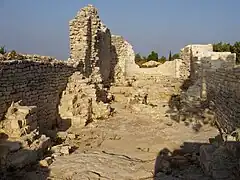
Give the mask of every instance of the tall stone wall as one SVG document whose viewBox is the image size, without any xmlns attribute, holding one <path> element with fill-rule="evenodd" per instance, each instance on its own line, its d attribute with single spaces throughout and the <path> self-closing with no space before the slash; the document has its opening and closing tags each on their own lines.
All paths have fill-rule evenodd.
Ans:
<svg viewBox="0 0 240 180">
<path fill-rule="evenodd" d="M 46 62 L 26 60 L 10 60 L 8 61 L 0 61 L 0 118 L 3 122 L 5 114 L 10 106 L 12 102 L 16 102 L 21 100 L 21 105 L 26 106 L 36 106 L 37 108 L 36 114 L 37 118 L 38 126 L 42 129 L 50 129 L 57 125 L 58 111 L 58 107 L 61 93 L 65 88 L 68 82 L 68 78 L 73 72 L 75 69 L 60 61 Z M 10 128 L 8 127 L 0 127 L 3 128 Z"/>
<path fill-rule="evenodd" d="M 222 128 L 227 132 L 230 133 L 237 128 L 240 128 L 240 90 L 239 92 L 240 86 L 240 67 L 236 67 L 231 69 L 222 68 L 218 69 L 214 72 L 209 71 L 207 74 L 206 85 L 207 83 L 207 95 L 208 99 L 212 101 L 214 104 L 216 110 L 217 119 Z"/>
<path fill-rule="evenodd" d="M 99 18 L 97 9 L 91 5 L 87 5 L 89 6 L 83 8 L 79 11 L 74 19 L 69 22 L 70 32 L 70 58 L 74 60 L 75 64 L 77 62 L 79 68 L 82 68 L 83 72 L 86 77 L 91 77 L 92 80 L 97 83 L 101 83 L 102 82 L 106 84 L 108 83 L 111 70 L 112 63 L 112 59 L 111 34 L 109 29 L 103 24 Z"/>
</svg>

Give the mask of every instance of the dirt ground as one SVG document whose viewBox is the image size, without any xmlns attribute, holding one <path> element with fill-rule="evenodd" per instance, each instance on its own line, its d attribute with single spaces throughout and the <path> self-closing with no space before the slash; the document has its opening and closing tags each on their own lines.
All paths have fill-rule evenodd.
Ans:
<svg viewBox="0 0 240 180">
<path fill-rule="evenodd" d="M 145 113 L 135 113 L 125 109 L 123 105 L 116 103 L 112 105 L 116 108 L 116 114 L 111 119 L 94 122 L 80 131 L 82 132 L 71 130 L 78 135 L 78 139 L 68 143 L 77 147 L 78 149 L 72 154 L 68 156 L 58 157 L 54 163 L 49 167 L 51 179 L 80 179 L 140 179 L 158 179 L 168 178 L 171 179 L 177 178 L 182 179 L 201 179 L 206 178 L 197 165 L 193 165 L 192 172 L 188 172 L 181 176 L 177 175 L 174 178 L 172 175 L 156 174 L 156 160 L 160 151 L 167 149 L 172 152 L 175 150 L 180 148 L 185 143 L 189 143 L 192 148 L 195 143 L 203 143 L 208 142 L 208 137 L 214 137 L 217 133 L 216 129 L 207 125 L 201 128 L 200 132 L 196 132 L 182 123 L 173 122 L 164 112 L 168 109 L 168 105 L 163 103 L 162 110 L 162 117 L 154 118 Z M 189 168 L 177 169 L 178 173 L 179 174 L 183 171 L 189 170 Z"/>
<path fill-rule="evenodd" d="M 123 92 L 120 93 L 118 99 L 123 99 L 123 101 L 116 101 L 110 105 L 117 111 L 113 116 L 106 120 L 98 120 L 81 129 L 77 128 L 68 130 L 68 132 L 76 134 L 77 138 L 64 143 L 76 148 L 71 155 L 56 157 L 54 162 L 47 168 L 36 171 L 30 171 L 24 175 L 24 179 L 28 179 L 79 180 L 83 180 L 87 179 L 96 180 L 143 180 L 147 179 L 162 180 L 211 180 L 204 175 L 198 163 L 199 153 L 199 146 L 203 143 L 208 143 L 208 138 L 217 136 L 218 132 L 215 128 L 205 124 L 197 133 L 191 126 L 187 126 L 182 122 L 179 123 L 171 119 L 171 115 L 167 113 L 170 107 L 167 101 L 163 98 L 166 94 L 173 94 L 178 88 L 176 84 L 181 84 L 176 81 L 175 84 L 168 80 L 163 78 L 161 81 L 152 83 L 147 81 L 138 82 L 137 89 L 141 89 L 141 87 L 147 87 L 148 91 L 155 93 L 149 94 L 149 99 L 152 104 L 156 104 L 156 106 L 152 106 L 141 104 L 135 104 L 130 108 L 125 106 L 127 101 L 125 97 L 129 93 Z M 118 89 L 123 90 L 120 86 Z M 159 92 L 165 95 L 158 94 Z M 160 101 L 157 97 L 160 97 Z"/>
</svg>

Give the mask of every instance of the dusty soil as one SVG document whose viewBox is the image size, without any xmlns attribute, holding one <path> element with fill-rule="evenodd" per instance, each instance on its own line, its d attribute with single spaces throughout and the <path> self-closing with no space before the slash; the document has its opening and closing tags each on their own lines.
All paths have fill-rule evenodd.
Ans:
<svg viewBox="0 0 240 180">
<path fill-rule="evenodd" d="M 161 81 L 153 83 L 145 80 L 137 84 L 139 90 L 142 87 L 147 87 L 149 92 L 155 90 L 153 94 L 149 94 L 149 100 L 157 106 L 152 106 L 140 104 L 133 105 L 132 108 L 126 108 L 126 102 L 124 99 L 127 93 L 120 93 L 118 98 L 124 101 L 113 102 L 112 106 L 117 110 L 114 116 L 106 120 L 99 120 L 90 124 L 82 129 L 77 128 L 67 130 L 77 135 L 76 139 L 64 142 L 77 148 L 72 154 L 65 156 L 58 156 L 54 162 L 48 168 L 30 171 L 24 175 L 24 179 L 51 179 L 58 180 L 62 179 L 69 180 L 101 179 L 122 180 L 141 180 L 145 179 L 164 180 L 172 180 L 176 179 L 187 180 L 204 180 L 211 179 L 204 175 L 197 162 L 198 154 L 197 150 L 202 143 L 208 143 L 208 138 L 216 136 L 218 133 L 216 129 L 208 125 L 204 125 L 197 133 L 191 126 L 187 126 L 183 123 L 178 123 L 171 119 L 169 114 L 165 113 L 169 110 L 169 102 L 163 99 L 166 94 L 173 94 L 178 88 L 180 82 L 173 83 L 164 78 Z M 169 157 L 175 163 L 169 165 Z M 162 157 L 162 152 L 168 152 L 166 156 Z M 120 86 L 119 90 L 124 90 Z M 165 95 L 160 97 L 161 93 Z"/>
<path fill-rule="evenodd" d="M 68 156 L 57 157 L 53 164 L 49 168 L 50 172 L 48 176 L 52 179 L 113 179 L 111 180 L 120 179 L 137 179 L 183 179 L 210 179 L 204 176 L 199 166 L 195 164 L 188 164 L 187 168 L 184 164 L 181 169 L 177 168 L 168 175 L 161 173 L 156 174 L 155 169 L 159 167 L 155 164 L 160 151 L 166 149 L 172 152 L 187 142 L 192 143 L 191 149 L 195 143 L 201 143 L 208 142 L 208 137 L 214 137 L 217 133 L 215 128 L 208 126 L 202 127 L 200 131 L 196 132 L 191 128 L 186 126 L 182 123 L 178 123 L 173 121 L 164 113 L 168 108 L 167 104 L 163 104 L 162 109 L 162 117 L 154 118 L 145 113 L 135 113 L 125 109 L 123 105 L 117 103 L 113 105 L 117 110 L 115 116 L 107 120 L 95 122 L 84 128 L 79 133 L 79 130 L 72 130 L 79 138 L 68 143 L 78 148 L 74 153 Z"/>
</svg>

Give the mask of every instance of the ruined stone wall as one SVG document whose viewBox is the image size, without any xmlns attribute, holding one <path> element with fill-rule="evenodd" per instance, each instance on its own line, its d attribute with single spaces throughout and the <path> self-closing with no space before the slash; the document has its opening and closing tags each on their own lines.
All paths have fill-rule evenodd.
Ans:
<svg viewBox="0 0 240 180">
<path fill-rule="evenodd" d="M 67 66 L 65 63 L 60 61 L 46 62 L 26 60 L 11 60 L 7 61 L 0 61 L 0 119 L 3 120 L 6 112 L 9 107 L 13 101 L 16 102 L 21 100 L 21 105 L 26 106 L 36 106 L 37 108 L 36 114 L 39 128 L 41 129 L 50 129 L 57 124 L 58 111 L 58 107 L 61 93 L 65 88 L 67 84 L 68 78 L 73 72 L 74 70 L 71 66 Z"/>
<path fill-rule="evenodd" d="M 119 82 L 123 82 L 127 76 L 133 76 L 134 74 L 139 68 L 137 64 L 135 64 L 135 54 L 133 48 L 130 43 L 127 42 L 124 38 L 120 36 L 112 35 L 112 40 L 113 52 L 115 55 L 116 60 L 115 61 L 115 65 L 113 70 L 115 83 L 116 82 L 119 83 Z"/>
<path fill-rule="evenodd" d="M 206 94 L 206 71 L 214 71 L 217 69 L 222 67 L 227 68 L 233 68 L 236 63 L 236 56 L 234 53 L 226 52 L 213 52 L 213 46 L 210 44 L 206 45 L 189 45 L 182 49 L 181 52 L 182 63 L 180 66 L 180 77 L 187 80 L 191 82 L 191 86 L 189 87 L 187 92 L 189 97 L 190 96 L 198 98 L 205 98 Z M 187 75 L 188 73 L 188 78 L 184 75 Z"/>
<path fill-rule="evenodd" d="M 107 91 L 103 91 L 99 92 L 95 85 L 90 83 L 90 79 L 84 77 L 81 73 L 77 71 L 73 75 L 69 77 L 68 83 L 66 89 L 62 93 L 61 99 L 59 107 L 59 114 L 62 121 L 58 122 L 63 126 L 67 126 L 66 125 L 70 119 L 71 124 L 70 124 L 72 128 L 78 128 L 83 127 L 92 121 L 102 119 L 106 119 L 110 116 L 112 111 L 110 105 L 106 102 L 110 102 L 112 100 Z M 98 101 L 100 97 L 102 101 Z"/>
<path fill-rule="evenodd" d="M 87 77 L 91 77 L 92 80 L 97 83 L 101 83 L 102 81 L 106 84 L 108 83 L 111 70 L 112 63 L 112 59 L 111 34 L 109 29 L 103 24 L 99 18 L 97 9 L 91 5 L 87 5 L 89 6 L 83 8 L 79 11 L 74 19 L 69 22 L 70 32 L 70 58 L 74 60 L 75 63 L 78 63 L 78 67 L 83 68 L 84 75 Z"/>
<path fill-rule="evenodd" d="M 236 128 L 240 126 L 239 117 L 240 111 L 238 110 L 240 106 L 240 98 L 239 94 L 240 80 L 240 68 L 236 67 L 236 54 L 228 52 L 213 52 L 212 45 L 190 45 L 183 49 L 186 53 L 182 55 L 188 55 L 188 60 L 186 57 L 182 60 L 189 62 L 190 72 L 189 80 L 191 80 L 192 84 L 187 90 L 185 94 L 189 97 L 193 97 L 194 101 L 188 103 L 192 104 L 200 99 L 205 100 L 214 104 L 217 121 L 224 130 L 229 133 Z"/>
<path fill-rule="evenodd" d="M 208 99 L 213 101 L 216 109 L 217 119 L 222 128 L 227 132 L 232 132 L 235 128 L 239 128 L 240 126 L 240 90 L 239 92 L 240 84 L 240 68 L 239 66 L 231 69 L 222 68 L 218 69 L 214 72 L 210 72 L 210 70 L 207 74 L 207 93 Z"/>
<path fill-rule="evenodd" d="M 182 65 L 180 67 L 180 75 L 182 79 L 188 79 L 192 73 L 191 71 L 195 71 L 194 70 L 192 67 L 193 61 L 192 57 L 196 56 L 198 53 L 203 52 L 212 52 L 213 50 L 213 46 L 211 44 L 205 45 L 201 45 L 195 44 L 197 45 L 189 45 L 180 50 L 180 57 L 183 61 Z"/>
</svg>

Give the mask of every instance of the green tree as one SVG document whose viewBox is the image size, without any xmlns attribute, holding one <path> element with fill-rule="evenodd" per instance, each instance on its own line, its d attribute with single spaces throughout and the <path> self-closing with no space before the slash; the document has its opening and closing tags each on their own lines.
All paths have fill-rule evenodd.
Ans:
<svg viewBox="0 0 240 180">
<path fill-rule="evenodd" d="M 169 56 L 168 60 L 171 61 L 172 59 L 172 54 L 170 49 Z"/>
<path fill-rule="evenodd" d="M 165 56 L 162 56 L 158 61 L 162 63 L 165 63 L 167 60 Z"/>
<path fill-rule="evenodd" d="M 1 46 L 0 49 L 0 54 L 5 54 L 6 52 L 5 46 Z"/>
<path fill-rule="evenodd" d="M 177 59 L 181 58 L 179 57 L 181 56 L 177 53 L 172 56 L 172 60 Z"/>
<path fill-rule="evenodd" d="M 142 60 L 142 58 L 140 54 L 141 53 L 137 53 L 136 55 L 135 53 L 135 62 L 138 62 Z"/>
<path fill-rule="evenodd" d="M 147 59 L 148 61 L 152 60 L 157 61 L 158 59 L 158 53 L 157 53 L 153 51 L 148 55 Z"/>
<path fill-rule="evenodd" d="M 231 52 L 231 44 L 227 43 L 219 42 L 220 43 L 213 44 L 213 51 L 218 52 Z"/>
<path fill-rule="evenodd" d="M 239 64 L 240 62 L 240 42 L 236 42 L 232 45 L 228 43 L 224 43 L 220 42 L 219 43 L 213 44 L 213 50 L 216 52 L 227 52 L 236 53 L 236 63 Z"/>
<path fill-rule="evenodd" d="M 236 53 L 236 61 L 238 65 L 240 62 L 240 41 L 237 42 L 235 42 L 231 49 L 232 54 L 233 53 Z"/>
</svg>

